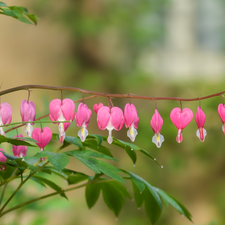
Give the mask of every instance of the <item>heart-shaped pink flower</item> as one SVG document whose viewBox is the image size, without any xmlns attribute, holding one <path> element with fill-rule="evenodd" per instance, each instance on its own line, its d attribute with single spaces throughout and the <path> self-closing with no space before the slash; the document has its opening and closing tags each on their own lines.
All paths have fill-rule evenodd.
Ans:
<svg viewBox="0 0 225 225">
<path fill-rule="evenodd" d="M 22 119 L 23 122 L 32 121 L 36 120 L 35 119 L 36 113 L 36 109 L 34 103 L 31 101 L 27 102 L 27 100 L 23 100 L 21 103 L 20 111 Z M 25 132 L 30 138 L 33 130 L 32 124 L 33 126 L 34 124 L 34 123 L 27 123 L 25 126 Z"/>
<path fill-rule="evenodd" d="M 98 110 L 97 116 L 97 120 L 98 126 L 100 130 L 105 130 L 106 128 L 109 132 L 109 135 L 107 140 L 109 144 L 111 144 L 113 140 L 112 137 L 112 130 L 114 129 L 118 131 L 122 129 L 123 125 L 124 125 L 123 112 L 120 108 L 116 107 L 112 107 L 111 109 L 105 105 Z"/>
<path fill-rule="evenodd" d="M 32 138 L 38 142 L 39 143 L 35 143 L 39 146 L 41 151 L 43 151 L 45 146 L 49 143 L 52 137 L 52 132 L 50 128 L 46 127 L 45 126 L 42 130 L 39 128 L 35 128 L 32 133 Z M 43 160 L 46 158 L 41 158 L 41 160 Z"/>
<path fill-rule="evenodd" d="M 12 106 L 11 108 L 10 104 L 4 102 L 0 104 L 0 125 L 10 124 L 12 119 Z M 0 133 L 1 135 L 5 135 L 5 131 L 4 133 L 3 127 L 0 127 Z"/>
<path fill-rule="evenodd" d="M 102 103 L 97 103 L 99 104 L 95 104 L 93 107 L 94 111 L 97 113 L 100 108 L 104 106 Z"/>
<path fill-rule="evenodd" d="M 4 150 L 0 148 L 0 162 L 6 163 L 7 159 L 3 154 L 2 152 L 6 152 Z M 6 167 L 6 165 L 0 165 L 0 171 L 5 171 Z"/>
<path fill-rule="evenodd" d="M 26 156 L 27 150 L 27 146 L 21 146 L 23 145 L 19 146 L 13 145 L 12 147 L 12 151 L 14 155 L 14 156 L 21 157 Z M 14 137 L 23 137 L 23 135 L 21 134 L 17 135 L 19 136 L 15 135 Z"/>
<path fill-rule="evenodd" d="M 82 142 L 84 142 L 88 134 L 88 126 L 92 112 L 87 106 L 86 104 L 80 103 L 78 107 L 77 112 L 75 117 L 77 126 L 79 127 L 83 127 L 78 131 L 78 136 L 79 136 Z"/>
<path fill-rule="evenodd" d="M 205 137 L 207 134 L 206 130 L 202 127 L 204 127 L 205 120 L 206 118 L 205 114 L 199 106 L 197 109 L 197 111 L 195 115 L 195 120 L 197 124 L 198 128 L 197 132 L 196 130 L 196 135 L 200 140 L 201 141 L 203 142 L 205 139 Z"/>
<path fill-rule="evenodd" d="M 124 111 L 124 117 L 125 127 L 128 128 L 129 126 L 129 130 L 127 131 L 127 135 L 134 143 L 135 138 L 138 133 L 136 129 L 138 128 L 139 118 L 137 114 L 137 112 L 136 107 L 132 104 L 127 103 L 125 106 Z"/>
<path fill-rule="evenodd" d="M 70 99 L 67 98 L 62 101 L 59 99 L 55 99 L 51 101 L 49 105 L 49 109 L 50 113 L 49 116 L 52 121 L 59 121 L 57 122 L 69 120 L 73 121 L 75 115 L 74 110 L 75 112 L 75 106 L 74 102 Z M 65 137 L 65 133 L 66 129 L 70 126 L 70 122 L 66 122 L 68 123 L 58 123 L 59 131 L 60 142 L 62 143 L 64 141 Z"/>
<path fill-rule="evenodd" d="M 190 109 L 186 108 L 184 108 L 181 112 L 181 109 L 179 108 L 175 108 L 171 111 L 170 116 L 170 118 L 173 123 L 178 129 L 178 134 L 176 139 L 178 143 L 181 143 L 183 139 L 182 135 L 182 131 L 191 121 L 193 117 L 193 113 Z"/>
<path fill-rule="evenodd" d="M 150 124 L 155 134 L 152 138 L 152 142 L 155 143 L 158 148 L 160 148 L 162 143 L 164 140 L 164 139 L 163 135 L 160 134 L 161 128 L 163 124 L 163 120 L 159 113 L 158 112 L 156 108 L 155 111 L 155 112 L 151 119 Z"/>
<path fill-rule="evenodd" d="M 223 104 L 219 104 L 218 108 L 218 112 L 221 119 L 223 123 L 222 127 L 222 131 L 224 132 L 225 135 L 225 106 Z"/>
</svg>

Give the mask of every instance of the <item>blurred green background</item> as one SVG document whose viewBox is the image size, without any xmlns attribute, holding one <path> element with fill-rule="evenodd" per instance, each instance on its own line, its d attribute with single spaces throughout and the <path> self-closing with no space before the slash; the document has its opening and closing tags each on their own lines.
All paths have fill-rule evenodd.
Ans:
<svg viewBox="0 0 225 225">
<path fill-rule="evenodd" d="M 72 0 L 57 1 L 49 0 L 23 1 L 9 0 L 4 2 L 9 5 L 20 5 L 28 8 L 30 12 L 35 14 L 41 19 L 36 27 L 25 24 L 5 16 L 0 17 L 1 32 L 0 39 L 1 44 L 0 61 L 2 89 L 27 84 L 39 84 L 57 86 L 68 86 L 109 93 L 130 93 L 138 95 L 192 98 L 224 91 L 225 57 L 224 51 L 225 43 L 225 2 L 221 0 Z M 194 119 L 183 133 L 184 141 L 180 144 L 176 143 L 177 130 L 170 120 L 170 112 L 173 107 L 179 107 L 179 103 L 170 101 L 158 101 L 158 110 L 164 121 L 161 133 L 166 139 L 159 150 L 151 141 L 153 134 L 149 123 L 155 108 L 154 102 L 143 100 L 131 100 L 137 109 L 140 120 L 138 134 L 135 143 L 148 151 L 164 168 L 162 169 L 146 158 L 139 154 L 136 167 L 121 149 L 112 149 L 113 155 L 119 159 L 118 166 L 138 174 L 155 186 L 161 188 L 184 204 L 192 214 L 196 225 L 210 225 L 225 224 L 225 158 L 224 148 L 225 140 L 221 128 L 221 122 L 217 112 L 218 104 L 222 102 L 221 96 L 200 102 L 206 117 L 205 129 L 208 133 L 205 142 L 201 143 L 195 134 L 197 129 Z M 44 200 L 11 213 L 1 219 L 1 224 L 22 225 L 81 225 L 85 224 L 100 225 L 110 225 L 119 224 L 123 225 L 150 224 L 143 209 L 138 210 L 134 202 L 127 201 L 117 221 L 112 213 L 106 207 L 101 198 L 93 209 L 89 210 L 86 206 L 83 189 L 68 193 L 70 201 L 55 197 L 48 200 Z M 48 104 L 54 98 L 60 98 L 60 92 L 33 90 L 31 96 L 37 107 L 37 117 L 48 113 Z M 1 101 L 10 103 L 13 108 L 13 122 L 20 121 L 20 102 L 28 96 L 26 90 L 2 96 Z M 165 207 L 157 225 L 185 225 L 190 223 L 173 209 Z M 50 192 L 49 188 L 45 190 L 30 181 L 10 205 L 12 206 L 23 201 L 25 192 L 28 198 Z M 88 132 L 107 135 L 107 131 L 98 131 L 94 110 Z M 76 161 L 72 159 L 68 167 L 91 174 L 92 172 Z M 112 132 L 117 138 L 128 141 L 125 127 L 119 132 Z M 191 108 L 196 113 L 199 102 L 183 102 L 183 107 Z M 129 99 L 113 99 L 114 105 L 124 108 Z M 82 98 L 81 94 L 64 92 L 64 97 L 69 97 L 74 100 Z M 68 135 L 76 135 L 78 130 L 74 123 L 67 132 Z M 8 195 L 16 186 L 18 181 L 14 181 L 7 187 Z M 98 99 L 84 101 L 91 109 Z M 10 146 L 3 144 L 2 148 L 11 153 Z M 53 143 L 46 148 L 50 150 L 57 145 Z M 51 125 L 52 130 L 57 133 L 57 126 Z M 102 103 L 107 104 L 107 99 L 99 98 Z M 33 149 L 27 154 L 34 154 Z M 8 134 L 15 135 L 14 131 Z"/>
</svg>

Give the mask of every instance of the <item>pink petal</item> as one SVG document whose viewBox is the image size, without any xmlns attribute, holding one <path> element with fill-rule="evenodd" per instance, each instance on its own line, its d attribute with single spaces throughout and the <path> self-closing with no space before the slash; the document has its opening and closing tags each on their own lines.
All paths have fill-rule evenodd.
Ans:
<svg viewBox="0 0 225 225">
<path fill-rule="evenodd" d="M 223 104 L 219 104 L 218 108 L 218 112 L 221 119 L 224 124 L 225 121 L 225 106 Z"/>
<path fill-rule="evenodd" d="M 12 106 L 11 108 L 10 104 L 3 102 L 2 104 L 1 102 L 0 108 L 0 112 L 2 119 L 2 120 L 4 126 L 7 122 L 9 124 L 11 122 L 12 116 Z"/>
<path fill-rule="evenodd" d="M 132 104 L 127 103 L 125 106 L 124 111 L 124 120 L 126 128 L 130 127 L 133 122 L 136 130 L 138 127 L 139 118 L 138 117 L 136 107 Z"/>
<path fill-rule="evenodd" d="M 51 117 L 50 118 L 52 121 L 52 117 L 56 122 L 60 116 L 61 112 L 61 100 L 59 99 L 55 99 L 51 101 L 49 105 L 49 109 Z"/>
<path fill-rule="evenodd" d="M 155 112 L 151 119 L 150 124 L 155 134 L 156 133 L 160 133 L 162 125 L 163 125 L 163 120 L 159 113 L 158 112 L 156 108 L 155 111 Z"/>
<path fill-rule="evenodd" d="M 24 156 L 26 156 L 27 150 L 27 146 L 21 146 L 23 145 L 19 146 L 13 145 L 12 149 L 12 153 L 13 151 L 14 156 L 21 157 L 21 155 Z M 19 136 L 15 135 L 14 137 L 23 137 L 23 135 L 21 134 L 17 135 Z M 18 140 L 20 140 L 19 138 Z"/>
<path fill-rule="evenodd" d="M 86 126 L 88 126 L 88 122 L 89 123 L 92 112 L 91 111 L 87 106 L 86 104 L 80 103 L 78 107 L 77 112 L 75 117 L 76 121 L 78 127 L 81 127 L 83 124 L 84 122 Z"/>
<path fill-rule="evenodd" d="M 5 152 L 4 150 L 0 148 L 0 162 L 4 162 L 5 163 L 7 159 L 2 153 L 3 152 Z M 6 165 L 0 165 L 0 171 L 5 171 L 6 167 Z M 2 152 L 1 152 L 1 151 L 2 151 Z"/>
<path fill-rule="evenodd" d="M 104 130 L 108 124 L 109 120 L 111 116 L 110 112 L 110 108 L 106 106 L 101 107 L 98 111 L 97 116 L 97 120 L 99 129 Z"/>
<path fill-rule="evenodd" d="M 44 127 L 41 133 L 41 129 L 39 128 L 35 128 L 32 133 L 32 138 L 37 141 L 40 143 L 36 143 L 40 148 L 44 148 L 50 141 L 52 137 L 52 133 L 50 128 L 46 127 Z"/>
<path fill-rule="evenodd" d="M 97 113 L 100 108 L 104 106 L 102 103 L 98 103 L 100 104 L 95 104 L 93 107 L 94 111 Z"/>
<path fill-rule="evenodd" d="M 66 120 L 73 120 L 75 115 L 74 110 L 75 112 L 75 106 L 74 102 L 70 99 L 67 98 L 63 100 L 61 108 L 63 115 Z"/>
<path fill-rule="evenodd" d="M 187 108 L 184 108 L 181 113 L 181 109 L 179 108 L 175 108 L 171 111 L 170 116 L 171 120 L 178 129 L 184 129 L 191 121 L 193 117 L 193 114 L 191 110 Z"/>
<path fill-rule="evenodd" d="M 195 120 L 197 124 L 198 128 L 203 127 L 204 127 L 205 119 L 206 119 L 205 114 L 199 106 L 197 109 L 197 111 L 195 115 Z"/>
<path fill-rule="evenodd" d="M 116 130 L 121 130 L 123 126 L 124 122 L 123 117 L 123 112 L 120 108 L 116 107 L 112 107 L 111 110 L 111 122 L 113 126 L 115 129 Z"/>
<path fill-rule="evenodd" d="M 36 113 L 36 109 L 34 104 L 31 100 L 28 104 L 27 100 L 23 100 L 21 103 L 20 111 L 22 119 L 23 122 L 28 121 L 34 121 L 35 119 Z M 33 122 L 32 125 L 34 124 Z"/>
</svg>

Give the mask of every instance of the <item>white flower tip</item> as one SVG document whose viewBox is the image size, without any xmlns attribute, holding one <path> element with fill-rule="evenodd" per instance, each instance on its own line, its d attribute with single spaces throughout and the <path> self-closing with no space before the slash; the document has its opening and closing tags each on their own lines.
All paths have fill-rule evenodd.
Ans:
<svg viewBox="0 0 225 225">
<path fill-rule="evenodd" d="M 160 133 L 156 133 L 152 138 L 152 142 L 158 147 L 156 148 L 160 148 L 162 144 L 162 143 L 164 140 L 163 134 L 162 136 Z"/>
<path fill-rule="evenodd" d="M 82 142 L 84 142 L 85 141 L 87 136 L 88 136 L 88 130 L 84 127 L 82 127 L 78 132 L 78 136 L 79 136 Z"/>
<path fill-rule="evenodd" d="M 131 126 L 127 132 L 127 136 L 131 139 L 132 142 L 134 142 L 136 137 L 138 133 L 136 129 L 132 126 Z"/>
<path fill-rule="evenodd" d="M 107 141 L 109 144 L 112 144 L 113 140 L 112 136 L 108 136 Z"/>
<path fill-rule="evenodd" d="M 222 126 L 222 130 L 224 133 L 224 128 L 225 124 L 223 124 Z"/>
<path fill-rule="evenodd" d="M 199 138 L 201 142 L 204 142 L 205 138 L 206 134 L 207 136 L 207 131 L 203 128 L 199 128 L 196 132 L 196 136 Z"/>
<path fill-rule="evenodd" d="M 4 133 L 3 127 L 0 127 L 0 134 L 4 136 L 5 136 L 5 131 Z"/>
<path fill-rule="evenodd" d="M 33 126 L 29 123 L 26 124 L 24 129 L 26 134 L 27 134 L 28 137 L 31 137 L 33 130 Z"/>
</svg>

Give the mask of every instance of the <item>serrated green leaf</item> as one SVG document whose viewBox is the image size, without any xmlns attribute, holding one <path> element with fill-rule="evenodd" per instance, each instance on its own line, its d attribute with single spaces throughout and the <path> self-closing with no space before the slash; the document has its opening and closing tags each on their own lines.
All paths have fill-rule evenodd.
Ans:
<svg viewBox="0 0 225 225">
<path fill-rule="evenodd" d="M 142 205 L 144 201 L 144 197 L 142 196 L 144 196 L 137 186 L 135 182 L 132 180 L 132 184 L 134 193 L 135 201 L 137 205 L 138 208 L 139 206 L 139 209 Z"/>
<path fill-rule="evenodd" d="M 144 193 L 142 194 L 144 194 L 145 208 L 146 213 L 152 224 L 155 224 L 158 220 L 160 216 L 162 211 L 162 206 L 161 208 L 155 198 L 149 190 L 150 189 L 145 189 Z"/>
<path fill-rule="evenodd" d="M 93 207 L 97 201 L 99 197 L 101 189 L 101 184 L 96 184 L 98 183 L 94 184 L 93 184 L 86 186 L 85 195 L 87 204 L 89 209 Z"/>
<path fill-rule="evenodd" d="M 190 212 L 179 202 L 171 196 L 165 193 L 163 190 L 159 189 L 158 188 L 158 192 L 161 197 L 165 202 L 167 205 L 170 204 L 180 213 L 185 216 L 185 217 L 191 221 L 192 221 L 192 218 Z"/>
<path fill-rule="evenodd" d="M 44 183 L 53 189 L 59 192 L 63 191 L 62 190 L 62 188 L 53 182 L 45 178 L 34 175 L 33 177 L 39 180 L 39 181 Z M 67 198 L 64 192 L 60 193 L 61 196 L 67 199 Z"/>
<path fill-rule="evenodd" d="M 102 143 L 103 139 L 104 138 L 100 135 L 89 134 L 87 137 L 87 139 L 91 138 L 95 138 L 97 142 L 97 146 L 99 147 Z"/>
<path fill-rule="evenodd" d="M 48 157 L 49 162 L 53 165 L 56 169 L 61 170 L 69 163 L 69 156 L 65 155 L 67 154 L 61 153 L 55 153 L 47 151 L 43 151 L 38 153 L 34 156 L 39 158 Z"/>
<path fill-rule="evenodd" d="M 85 156 L 99 158 L 111 160 L 117 161 L 117 159 L 115 159 L 109 156 L 98 152 L 87 150 L 71 150 L 73 151 L 69 151 L 65 152 L 65 154 L 70 155 L 75 157 L 79 156 L 77 157 L 81 157 Z"/>
</svg>

